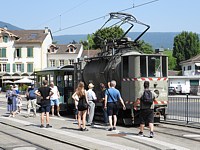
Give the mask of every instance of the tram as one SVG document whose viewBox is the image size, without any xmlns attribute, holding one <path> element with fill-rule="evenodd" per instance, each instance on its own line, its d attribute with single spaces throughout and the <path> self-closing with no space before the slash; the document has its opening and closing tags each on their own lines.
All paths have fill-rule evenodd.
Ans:
<svg viewBox="0 0 200 150">
<path fill-rule="evenodd" d="M 135 110 L 133 106 L 139 95 L 144 89 L 143 87 L 144 81 L 150 81 L 150 90 L 154 91 L 157 95 L 156 100 L 154 103 L 155 107 L 154 112 L 154 122 L 159 122 L 161 115 L 166 116 L 165 110 L 167 106 L 168 94 L 168 57 L 160 53 L 154 54 L 145 54 L 141 52 L 138 48 L 138 41 L 141 36 L 151 27 L 139 21 L 133 16 L 129 14 L 116 12 L 118 13 L 110 13 L 110 17 L 106 23 L 112 20 L 117 20 L 117 23 L 114 23 L 114 25 L 120 24 L 119 26 L 123 25 L 128 23 L 130 26 L 121 38 L 111 40 L 111 41 L 104 39 L 102 48 L 100 53 L 95 57 L 80 59 L 74 64 L 73 68 L 66 66 L 62 68 L 52 71 L 55 73 L 50 73 L 49 80 L 52 76 L 56 84 L 62 86 L 61 91 L 63 98 L 62 104 L 64 105 L 63 109 L 69 112 L 73 113 L 74 106 L 74 102 L 71 97 L 75 89 L 80 81 L 84 82 L 86 86 L 90 83 L 94 83 L 94 90 L 98 98 L 100 95 L 100 83 L 107 85 L 108 82 L 112 80 L 116 80 L 117 84 L 116 88 L 120 91 L 127 108 L 124 112 L 121 106 L 118 117 L 118 122 L 126 125 L 139 124 L 139 119 L 140 103 Z M 131 40 L 125 36 L 131 29 L 135 24 L 145 26 L 145 30 L 134 39 L 136 40 Z M 103 120 L 102 106 L 101 102 L 97 101 L 95 111 L 95 119 Z M 48 71 L 44 71 L 39 73 L 39 75 L 46 74 L 48 73 Z M 102 28 L 106 25 L 104 24 Z"/>
<path fill-rule="evenodd" d="M 144 90 L 143 85 L 144 81 L 150 81 L 150 90 L 154 91 L 157 95 L 156 100 L 154 103 L 155 107 L 155 114 L 154 121 L 159 123 L 161 114 L 166 118 L 165 109 L 167 107 L 168 91 L 168 57 L 164 55 L 159 53 L 155 54 L 146 54 L 139 52 L 137 46 L 137 42 L 140 37 L 149 29 L 149 26 L 143 23 L 139 22 L 136 18 L 129 14 L 116 12 L 118 13 L 111 13 L 108 21 L 115 19 L 121 20 L 120 25 L 127 23 L 131 25 L 130 27 L 121 38 L 110 41 L 106 41 L 104 48 L 97 57 L 89 58 L 81 61 L 74 66 L 78 72 L 74 74 L 80 77 L 75 81 L 84 81 L 86 85 L 92 82 L 95 86 L 94 90 L 98 96 L 100 93 L 100 83 L 104 83 L 106 86 L 109 81 L 113 80 L 117 81 L 117 88 L 121 93 L 122 97 L 125 102 L 127 109 L 124 111 L 120 109 L 119 117 L 118 121 L 124 124 L 139 124 L 139 120 L 138 116 L 139 112 L 139 103 L 136 111 L 133 107 L 133 104 L 139 96 L 139 93 Z M 131 41 L 125 36 L 128 32 L 134 25 L 132 24 L 138 24 L 143 25 L 147 28 L 133 41 Z M 97 102 L 96 105 L 96 112 L 95 117 L 101 116 L 99 112 L 102 104 Z"/>
</svg>

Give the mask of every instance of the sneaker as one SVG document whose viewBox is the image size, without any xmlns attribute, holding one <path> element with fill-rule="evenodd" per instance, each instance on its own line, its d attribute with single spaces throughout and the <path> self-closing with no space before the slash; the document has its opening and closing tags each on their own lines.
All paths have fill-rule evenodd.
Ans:
<svg viewBox="0 0 200 150">
<path fill-rule="evenodd" d="M 153 138 L 154 136 L 154 134 L 151 130 L 149 138 Z"/>
<path fill-rule="evenodd" d="M 59 117 L 61 117 L 59 113 L 56 115 Z"/>
<path fill-rule="evenodd" d="M 144 136 L 143 132 L 140 131 L 138 134 L 138 136 L 142 136 L 143 137 Z"/>
<path fill-rule="evenodd" d="M 29 118 L 29 115 L 26 115 L 25 118 Z"/>
<path fill-rule="evenodd" d="M 44 125 L 42 124 L 41 123 L 40 128 L 44 128 Z"/>
<path fill-rule="evenodd" d="M 113 129 L 114 128 L 109 128 L 108 131 L 112 131 Z"/>
<path fill-rule="evenodd" d="M 116 127 L 113 127 L 113 130 L 116 130 Z"/>
<path fill-rule="evenodd" d="M 54 117 L 54 114 L 52 114 L 52 117 Z"/>
<path fill-rule="evenodd" d="M 52 126 L 48 124 L 47 123 L 46 128 L 52 128 Z"/>
<path fill-rule="evenodd" d="M 78 121 L 76 120 L 72 123 L 74 124 L 78 124 Z"/>
<path fill-rule="evenodd" d="M 86 126 L 91 126 L 92 124 L 91 123 L 87 123 Z"/>
<path fill-rule="evenodd" d="M 82 131 L 90 131 L 86 128 L 83 129 L 82 127 Z"/>
</svg>

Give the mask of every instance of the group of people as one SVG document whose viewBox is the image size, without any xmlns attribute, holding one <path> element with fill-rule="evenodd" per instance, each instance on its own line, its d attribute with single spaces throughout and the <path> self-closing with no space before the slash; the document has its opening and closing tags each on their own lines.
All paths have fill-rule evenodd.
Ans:
<svg viewBox="0 0 200 150">
<path fill-rule="evenodd" d="M 39 97 L 41 100 L 41 123 L 40 128 L 44 127 L 44 117 L 46 113 L 46 128 L 51 127 L 51 125 L 49 123 L 49 113 L 51 109 L 52 115 L 53 117 L 54 115 L 54 107 L 56 104 L 57 110 L 57 116 L 60 117 L 59 110 L 60 112 L 59 105 L 59 101 L 60 95 L 57 86 L 54 85 L 54 82 L 50 82 L 50 88 L 48 85 L 48 81 L 46 80 L 43 81 L 43 86 L 39 88 L 38 89 L 34 87 L 34 84 L 30 84 L 32 85 L 27 89 L 26 93 L 27 103 L 27 113 L 26 118 L 30 117 L 31 107 L 33 110 L 33 117 L 36 117 L 36 108 L 38 104 L 37 103 L 37 98 Z M 7 90 L 6 95 L 8 103 L 8 110 L 10 113 L 9 117 L 16 117 L 14 116 L 18 113 L 20 113 L 22 104 L 22 99 L 17 88 L 12 86 L 11 85 L 9 90 Z"/>
<path fill-rule="evenodd" d="M 32 106 L 34 112 L 34 116 L 36 116 L 36 104 L 37 106 L 36 98 L 40 96 L 41 102 L 41 128 L 45 127 L 44 124 L 44 117 L 46 113 L 46 128 L 53 127 L 49 123 L 49 115 L 50 109 L 52 112 L 52 116 L 54 116 L 54 105 L 57 105 L 57 115 L 60 116 L 59 111 L 59 101 L 60 95 L 57 86 L 54 85 L 54 81 L 50 83 L 50 88 L 48 85 L 48 80 L 43 80 L 43 86 L 37 89 L 33 85 L 29 88 L 27 92 L 28 104 L 28 117 L 30 114 L 30 110 Z M 95 102 L 98 98 L 93 90 L 94 86 L 91 82 L 88 86 L 88 90 L 85 89 L 84 82 L 80 82 L 76 90 L 72 96 L 75 102 L 75 118 L 78 123 L 78 129 L 82 131 L 89 131 L 86 127 L 88 125 L 92 125 L 94 116 L 95 108 Z M 118 100 L 122 105 L 124 111 L 126 107 L 119 91 L 116 87 L 116 82 L 117 81 L 113 80 L 108 83 L 108 88 L 102 83 L 100 84 L 101 92 L 100 100 L 102 103 L 102 107 L 104 118 L 105 123 L 109 122 L 109 127 L 108 131 L 116 130 L 117 118 L 119 107 Z M 138 135 L 143 136 L 145 135 L 143 133 L 145 124 L 148 124 L 150 129 L 150 137 L 152 138 L 154 135 L 153 130 L 154 106 L 153 102 L 156 98 L 156 94 L 152 91 L 149 90 L 149 81 L 144 81 L 144 92 L 140 93 L 140 95 L 134 104 L 134 109 L 140 102 L 140 131 Z M 21 102 L 21 98 L 16 87 L 12 87 L 8 90 L 6 96 L 8 100 L 8 111 L 10 111 L 10 116 L 14 117 L 17 112 L 20 112 Z"/>
<path fill-rule="evenodd" d="M 91 82 L 88 86 L 88 90 L 86 92 L 83 82 L 80 82 L 75 92 L 72 96 L 72 97 L 75 101 L 75 103 L 78 113 L 78 118 L 77 116 L 78 122 L 78 126 L 79 130 L 84 131 L 88 131 L 88 128 L 87 130 L 86 125 L 90 125 L 93 123 L 93 120 L 95 108 L 95 102 L 97 99 L 97 97 L 93 90 L 94 86 Z M 108 85 L 109 88 L 107 90 L 103 83 L 100 84 L 101 90 L 102 90 L 101 99 L 104 115 L 104 121 L 106 124 L 108 120 L 109 122 L 110 128 L 108 129 L 109 131 L 116 130 L 117 117 L 118 111 L 118 105 L 117 101 L 119 100 L 123 106 L 124 111 L 126 108 L 122 98 L 121 97 L 119 90 L 116 89 L 116 81 L 112 80 Z M 83 107 L 84 104 L 86 107 Z M 87 115 L 88 113 L 88 117 L 86 117 Z"/>
<path fill-rule="evenodd" d="M 22 97 L 19 95 L 19 91 L 17 85 L 13 85 L 15 86 L 10 86 L 6 93 L 6 96 L 8 100 L 7 110 L 8 110 L 10 114 L 9 113 L 9 117 L 15 117 L 15 115 L 21 112 L 22 101 Z"/>
<path fill-rule="evenodd" d="M 78 129 L 82 131 L 89 131 L 86 127 L 86 121 L 90 126 L 91 124 L 94 116 L 95 100 L 97 99 L 96 95 L 92 89 L 93 89 L 94 86 L 91 82 L 88 86 L 88 90 L 87 92 L 85 88 L 83 82 L 80 82 L 75 92 L 72 96 L 72 97 L 75 101 L 76 113 L 76 118 L 78 121 Z M 102 83 L 100 83 L 100 87 L 102 91 L 100 97 L 100 101 L 102 102 L 104 121 L 105 123 L 109 122 L 109 127 L 108 131 L 116 130 L 117 118 L 118 113 L 119 109 L 118 102 L 119 101 L 122 105 L 123 110 L 126 110 L 126 107 L 120 93 L 118 89 L 114 88 L 116 87 L 116 82 L 117 81 L 113 80 L 112 81 L 108 83 L 108 88 Z M 156 96 L 154 92 L 149 90 L 149 81 L 145 81 L 144 84 L 144 91 L 140 93 L 140 96 L 139 96 L 134 104 L 134 109 L 140 102 L 140 130 L 138 134 L 140 136 L 144 136 L 143 132 L 145 126 L 147 123 L 150 129 L 150 133 L 149 138 L 153 138 L 154 134 L 153 130 L 154 126 L 153 124 L 154 118 L 154 105 L 153 101 L 155 100 Z M 88 117 L 86 117 L 87 115 L 88 113 Z"/>
</svg>

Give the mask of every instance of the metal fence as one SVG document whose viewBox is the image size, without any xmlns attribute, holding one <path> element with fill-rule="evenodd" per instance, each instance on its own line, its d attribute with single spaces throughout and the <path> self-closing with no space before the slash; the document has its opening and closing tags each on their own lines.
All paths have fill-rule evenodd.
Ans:
<svg viewBox="0 0 200 150">
<path fill-rule="evenodd" d="M 173 120 L 182 121 L 188 124 L 191 123 L 200 123 L 200 97 L 196 96 L 196 97 L 188 95 L 183 95 L 185 96 L 170 96 L 168 99 L 168 106 L 166 110 L 167 118 L 166 116 L 166 121 Z"/>
</svg>

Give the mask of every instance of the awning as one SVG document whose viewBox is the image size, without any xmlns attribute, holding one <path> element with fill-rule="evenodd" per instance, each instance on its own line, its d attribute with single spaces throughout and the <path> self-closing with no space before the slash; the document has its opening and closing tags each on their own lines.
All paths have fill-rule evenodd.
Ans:
<svg viewBox="0 0 200 150">
<path fill-rule="evenodd" d="M 200 66 L 200 63 L 195 63 L 196 66 Z"/>
</svg>

